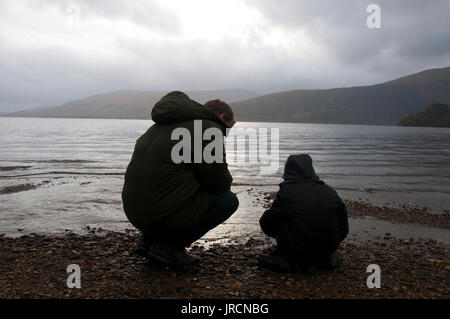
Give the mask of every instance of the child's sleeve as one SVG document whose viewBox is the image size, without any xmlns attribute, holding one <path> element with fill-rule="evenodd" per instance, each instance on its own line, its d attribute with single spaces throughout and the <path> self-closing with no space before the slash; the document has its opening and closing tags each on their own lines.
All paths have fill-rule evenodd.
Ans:
<svg viewBox="0 0 450 319">
<path fill-rule="evenodd" d="M 277 193 L 275 198 L 270 209 L 265 211 L 260 219 L 260 224 L 261 228 L 265 234 L 271 237 L 276 237 L 280 230 L 282 221 L 285 220 L 285 212 L 288 211 L 289 204 L 288 197 L 286 193 L 282 188 Z"/>
<path fill-rule="evenodd" d="M 341 241 L 344 240 L 349 232 L 348 219 L 348 215 L 345 204 L 342 201 L 338 196 L 337 218 L 338 229 L 339 235 Z"/>
</svg>

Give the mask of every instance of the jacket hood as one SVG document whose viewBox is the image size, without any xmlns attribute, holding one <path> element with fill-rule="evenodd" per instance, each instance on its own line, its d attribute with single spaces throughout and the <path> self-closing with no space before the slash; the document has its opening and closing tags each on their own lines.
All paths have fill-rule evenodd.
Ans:
<svg viewBox="0 0 450 319">
<path fill-rule="evenodd" d="M 312 165 L 312 160 L 310 156 L 306 154 L 299 155 L 290 155 L 287 160 L 285 166 L 284 170 L 283 179 L 287 182 L 294 182 L 300 180 L 310 180 L 317 183 L 321 182 L 316 174 L 314 169 Z"/>
<path fill-rule="evenodd" d="M 225 131 L 227 125 L 218 117 L 208 110 L 201 104 L 189 98 L 185 93 L 178 91 L 173 91 L 162 97 L 154 106 L 151 113 L 152 119 L 155 123 L 162 124 L 169 124 L 184 121 L 203 119 L 211 120 L 221 125 Z"/>
</svg>

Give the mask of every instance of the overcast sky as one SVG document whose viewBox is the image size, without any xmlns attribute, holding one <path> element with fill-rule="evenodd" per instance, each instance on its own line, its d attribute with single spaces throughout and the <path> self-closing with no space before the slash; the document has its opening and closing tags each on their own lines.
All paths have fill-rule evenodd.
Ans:
<svg viewBox="0 0 450 319">
<path fill-rule="evenodd" d="M 450 66 L 450 0 L 372 0 L 306 0 L 176 0 L 147 1 L 97 0 L 38 0 L 20 1 L 0 0 L 0 113 L 40 106 L 55 105 L 93 94 L 121 89 L 158 90 L 219 89 L 245 88 L 264 93 L 293 89 L 342 87 L 373 84 L 430 68 Z M 381 28 L 368 29 L 366 21 L 370 13 L 365 12 L 370 3 L 378 4 L 381 10 Z"/>
</svg>

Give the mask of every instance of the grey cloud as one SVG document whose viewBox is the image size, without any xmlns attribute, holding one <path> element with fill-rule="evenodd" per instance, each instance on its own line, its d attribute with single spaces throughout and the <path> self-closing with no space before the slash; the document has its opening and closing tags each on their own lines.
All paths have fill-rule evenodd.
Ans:
<svg viewBox="0 0 450 319">
<path fill-rule="evenodd" d="M 114 20 L 118 22 L 123 21 L 131 21 L 134 23 L 159 32 L 170 34 L 181 32 L 181 27 L 177 20 L 177 15 L 170 11 L 162 7 L 155 1 L 143 1 L 103 0 L 61 0 L 45 0 L 45 3 L 58 8 L 62 14 L 68 15 L 76 7 L 78 11 L 81 19 L 94 19 L 98 17 Z"/>
<path fill-rule="evenodd" d="M 263 93 L 302 88 L 321 88 L 372 84 L 433 67 L 450 66 L 450 29 L 447 22 L 450 11 L 450 2 L 446 0 L 425 1 L 413 0 L 351 0 L 347 1 L 321 0 L 295 1 L 243 0 L 252 8 L 261 14 L 264 19 L 262 25 L 249 25 L 239 34 L 231 33 L 216 39 L 179 39 L 183 30 L 178 17 L 184 13 L 168 9 L 156 1 L 82 0 L 43 0 L 27 2 L 27 6 L 36 13 L 56 8 L 61 16 L 66 15 L 68 6 L 73 3 L 80 7 L 82 21 L 94 21 L 98 19 L 136 24 L 158 34 L 159 38 L 115 35 L 111 46 L 99 49 L 114 50 L 113 58 L 106 59 L 100 54 L 87 54 L 92 48 L 83 48 L 84 55 L 55 41 L 47 47 L 23 49 L 8 38 L 8 26 L 0 24 L 0 111 L 60 103 L 100 92 L 121 89 L 146 89 L 151 90 L 249 88 Z M 285 34 L 301 29 L 324 52 L 326 56 L 313 56 L 293 51 L 264 43 L 264 36 L 279 27 Z M 378 3 L 381 8 L 382 29 L 369 29 L 366 25 L 366 6 L 371 3 Z M 0 15 L 10 15 L 10 2 L 0 0 Z"/>
<path fill-rule="evenodd" d="M 327 47 L 331 55 L 337 57 L 339 62 L 349 66 L 357 64 L 363 66 L 368 70 L 379 70 L 383 72 L 391 70 L 390 74 L 386 74 L 386 79 L 396 74 L 412 72 L 432 66 L 433 61 L 440 63 L 444 66 L 450 64 L 450 29 L 448 25 L 448 17 L 450 13 L 450 2 L 445 0 L 430 1 L 414 0 L 390 0 L 366 1 L 354 0 L 337 2 L 332 0 L 318 1 L 311 0 L 303 1 L 288 0 L 274 1 L 247 0 L 248 3 L 256 7 L 269 19 L 276 24 L 285 26 L 289 28 L 301 28 L 307 31 L 309 35 Z M 382 29 L 370 29 L 366 27 L 367 7 L 371 2 L 379 5 L 381 9 Z"/>
</svg>

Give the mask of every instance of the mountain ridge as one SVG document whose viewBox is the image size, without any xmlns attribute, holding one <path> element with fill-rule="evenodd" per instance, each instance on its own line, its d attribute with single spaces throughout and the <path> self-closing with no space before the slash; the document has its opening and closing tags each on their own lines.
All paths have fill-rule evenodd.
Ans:
<svg viewBox="0 0 450 319">
<path fill-rule="evenodd" d="M 366 86 L 359 86 L 312 90 L 292 90 L 274 93 L 242 101 L 231 103 L 238 119 L 243 121 L 278 122 L 329 123 L 356 124 L 377 124 L 392 125 L 405 116 L 421 109 L 426 105 L 434 103 L 450 103 L 450 67 L 430 69 L 385 82 Z"/>
<path fill-rule="evenodd" d="M 422 109 L 427 105 L 438 103 L 450 104 L 450 67 L 429 69 L 388 81 L 371 85 L 333 88 L 327 89 L 302 89 L 283 91 L 262 95 L 246 89 L 222 90 L 210 90 L 184 91 L 192 98 L 202 103 L 210 99 L 219 98 L 227 102 L 232 106 L 238 121 L 277 122 L 357 124 L 395 125 L 399 120 L 408 115 Z M 5 114 L 1 116 L 52 117 L 104 118 L 149 119 L 152 107 L 167 91 L 118 90 L 111 92 L 101 93 L 81 99 L 70 101 L 61 105 Z"/>
<path fill-rule="evenodd" d="M 28 117 L 82 118 L 104 118 L 135 119 L 150 119 L 151 110 L 154 104 L 164 95 L 170 91 L 119 90 L 116 91 L 100 93 L 83 98 L 70 101 L 61 105 L 40 107 L 29 110 L 20 111 L 6 114 L 7 116 Z M 202 103 L 212 99 L 219 98 L 230 101 L 235 101 L 244 99 L 251 97 L 259 96 L 259 94 L 253 91 L 244 89 L 228 89 L 226 90 L 199 90 L 185 91 L 190 97 Z"/>
</svg>

